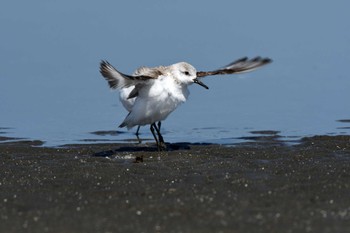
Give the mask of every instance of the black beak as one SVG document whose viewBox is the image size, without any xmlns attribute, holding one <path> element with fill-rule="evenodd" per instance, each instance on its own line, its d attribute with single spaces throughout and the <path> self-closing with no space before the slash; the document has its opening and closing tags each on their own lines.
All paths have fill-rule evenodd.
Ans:
<svg viewBox="0 0 350 233">
<path fill-rule="evenodd" d="M 210 88 L 203 83 L 197 78 L 196 78 L 192 80 L 195 82 L 193 83 L 195 83 L 207 89 L 208 89 Z"/>
</svg>

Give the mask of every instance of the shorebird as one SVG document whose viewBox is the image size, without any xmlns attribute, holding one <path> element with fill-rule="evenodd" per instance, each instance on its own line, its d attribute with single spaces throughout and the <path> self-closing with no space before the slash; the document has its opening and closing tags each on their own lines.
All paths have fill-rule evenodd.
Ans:
<svg viewBox="0 0 350 233">
<path fill-rule="evenodd" d="M 235 74 L 252 71 L 273 61 L 271 59 L 258 57 L 251 59 L 244 57 L 233 62 L 222 68 L 211 71 L 198 71 L 190 64 L 185 62 L 181 62 L 168 66 L 160 66 L 151 68 L 147 67 L 141 67 L 136 70 L 133 75 L 128 75 L 121 72 L 114 68 L 111 64 L 104 60 L 100 64 L 100 72 L 108 83 L 110 88 L 115 89 L 120 89 L 122 92 L 127 93 L 127 97 L 121 98 L 123 105 L 129 112 L 119 127 L 126 127 L 129 129 L 135 126 L 139 126 L 150 125 L 150 129 L 155 140 L 159 150 L 166 148 L 163 138 L 160 131 L 160 125 L 156 126 L 156 122 L 160 122 L 166 119 L 170 113 L 174 111 L 178 106 L 186 101 L 189 95 L 188 86 L 194 83 L 203 87 L 209 89 L 200 79 L 207 76 L 230 74 Z"/>
<path fill-rule="evenodd" d="M 134 86 L 128 86 L 130 87 L 125 87 L 120 90 L 119 95 L 119 99 L 125 109 L 129 112 L 133 111 L 132 110 L 132 108 L 135 102 L 136 97 L 134 98 L 128 98 L 131 92 L 134 88 Z M 135 134 L 140 142 L 139 137 L 140 124 L 137 128 L 137 129 Z"/>
<path fill-rule="evenodd" d="M 125 109 L 129 112 L 131 112 L 136 99 L 136 97 L 132 98 L 129 98 L 129 96 L 131 92 L 134 88 L 134 86 L 128 86 L 130 87 L 125 87 L 120 89 L 119 94 L 119 99 Z M 135 135 L 140 143 L 141 141 L 139 137 L 140 124 L 137 128 Z M 157 124 L 158 130 L 160 131 L 161 126 L 161 122 L 159 121 Z M 140 73 L 134 72 L 133 75 L 141 75 Z"/>
</svg>

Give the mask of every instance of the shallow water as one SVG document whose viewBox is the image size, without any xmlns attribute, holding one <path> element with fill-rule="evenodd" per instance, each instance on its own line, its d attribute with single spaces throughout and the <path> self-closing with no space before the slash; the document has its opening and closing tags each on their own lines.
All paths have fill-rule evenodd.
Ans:
<svg viewBox="0 0 350 233">
<path fill-rule="evenodd" d="M 37 3 L 22 2 L 20 9 L 17 3 L 8 1 L 0 8 L 0 26 L 2 30 L 0 63 L 0 118 L 1 136 L 43 140 L 48 145 L 113 141 L 119 142 L 136 140 L 133 133 L 136 129 L 129 131 L 116 128 L 127 114 L 119 102 L 117 93 L 109 91 L 98 70 L 99 60 L 106 59 L 124 73 L 130 73 L 136 68 L 142 65 L 150 66 L 167 65 L 180 61 L 190 62 L 199 70 L 215 69 L 243 56 L 267 56 L 275 61 L 261 70 L 246 74 L 223 77 L 209 77 L 203 80 L 211 89 L 206 90 L 198 86 L 190 87 L 191 95 L 189 101 L 176 110 L 163 124 L 165 140 L 169 142 L 203 142 L 231 144 L 257 136 L 251 131 L 277 131 L 280 138 L 288 141 L 300 137 L 321 134 L 349 134 L 350 130 L 350 80 L 347 69 L 350 56 L 349 2 L 323 3 L 317 1 L 284 3 L 276 1 L 268 1 L 252 3 L 212 2 L 197 4 L 181 1 L 149 3 L 127 1 L 127 3 L 68 1 Z M 152 139 L 147 126 L 141 129 L 141 139 Z"/>
</svg>

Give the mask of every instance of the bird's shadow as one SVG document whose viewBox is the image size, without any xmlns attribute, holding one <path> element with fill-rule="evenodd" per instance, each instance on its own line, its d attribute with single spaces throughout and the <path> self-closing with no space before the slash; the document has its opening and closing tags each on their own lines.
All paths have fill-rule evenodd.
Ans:
<svg viewBox="0 0 350 233">
<path fill-rule="evenodd" d="M 118 153 L 123 152 L 159 152 L 157 146 L 142 146 L 144 145 L 138 146 L 133 146 L 130 145 L 126 146 L 122 146 L 118 148 L 110 150 L 97 152 L 93 154 L 93 156 L 98 157 L 107 157 L 115 155 Z M 190 150 L 191 146 L 198 145 L 210 145 L 210 143 L 195 143 L 181 142 L 179 143 L 166 143 L 166 149 L 162 150 L 163 151 L 169 151 L 186 150 Z"/>
</svg>

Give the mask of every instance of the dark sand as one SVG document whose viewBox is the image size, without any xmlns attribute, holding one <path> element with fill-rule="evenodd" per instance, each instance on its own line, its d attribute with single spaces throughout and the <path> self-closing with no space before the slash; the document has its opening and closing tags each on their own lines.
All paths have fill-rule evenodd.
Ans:
<svg viewBox="0 0 350 233">
<path fill-rule="evenodd" d="M 120 144 L 72 145 L 61 148 L 35 147 L 42 144 L 38 141 L 7 142 L 0 144 L 0 232 L 166 232 L 346 232 L 350 232 L 350 136 L 318 136 L 303 139 L 301 145 L 287 146 L 273 137 L 255 137 L 256 141 L 231 147 L 213 145 L 171 144 L 171 151 L 159 152 L 152 150 L 152 145 Z"/>
</svg>

